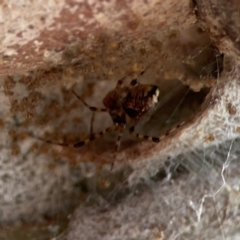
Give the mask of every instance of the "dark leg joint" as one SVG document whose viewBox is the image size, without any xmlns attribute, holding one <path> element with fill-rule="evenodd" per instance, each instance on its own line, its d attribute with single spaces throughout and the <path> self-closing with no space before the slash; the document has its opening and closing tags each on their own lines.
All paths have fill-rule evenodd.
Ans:
<svg viewBox="0 0 240 240">
<path fill-rule="evenodd" d="M 95 107 L 90 107 L 88 108 L 92 111 L 97 111 L 97 108 Z"/>
<path fill-rule="evenodd" d="M 85 145 L 85 142 L 83 141 L 81 142 L 79 142 L 73 145 L 75 149 L 76 148 L 81 147 Z"/>
<path fill-rule="evenodd" d="M 130 133 L 134 132 L 134 126 L 130 127 L 129 131 Z"/>
<path fill-rule="evenodd" d="M 156 142 L 156 143 L 160 142 L 160 139 L 157 137 L 152 137 L 152 141 Z"/>
<path fill-rule="evenodd" d="M 89 138 L 90 141 L 92 141 L 96 138 L 95 135 L 91 135 Z M 102 135 L 102 134 L 101 133 L 101 135 Z"/>
<path fill-rule="evenodd" d="M 133 79 L 130 84 L 131 86 L 135 86 L 137 83 L 137 79 Z"/>
<path fill-rule="evenodd" d="M 124 80 L 118 80 L 118 85 L 122 85 L 123 81 Z"/>
<path fill-rule="evenodd" d="M 111 127 L 109 128 L 108 129 L 107 127 L 106 132 L 110 132 L 114 129 Z"/>
</svg>

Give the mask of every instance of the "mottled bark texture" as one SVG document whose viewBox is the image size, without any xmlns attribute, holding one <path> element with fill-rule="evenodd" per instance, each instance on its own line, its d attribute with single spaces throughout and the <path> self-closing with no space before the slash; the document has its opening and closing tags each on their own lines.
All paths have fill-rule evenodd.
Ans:
<svg viewBox="0 0 240 240">
<path fill-rule="evenodd" d="M 35 222 L 41 220 L 54 220 L 53 216 L 66 216 L 74 207 L 82 205 L 76 211 L 65 234 L 66 239 L 160 239 L 164 236 L 168 239 L 214 239 L 235 234 L 236 228 L 231 222 L 237 220 L 238 193 L 237 164 L 233 160 L 240 156 L 236 146 L 239 133 L 239 105 L 240 87 L 238 78 L 239 70 L 239 13 L 240 5 L 237 0 L 226 3 L 218 0 L 212 1 L 159 0 L 143 1 L 135 0 L 129 1 L 51 0 L 45 1 L 2 1 L 0 17 L 1 99 L 1 125 L 0 222 Z M 102 100 L 107 93 L 114 88 L 119 79 L 126 77 L 124 84 L 129 84 L 130 80 L 138 76 L 142 71 L 146 72 L 138 79 L 141 83 L 158 85 L 160 89 L 160 103 L 153 115 L 136 126 L 137 132 L 154 136 L 169 135 L 158 144 L 134 139 L 127 133 L 123 137 L 120 151 L 116 155 L 113 150 L 118 133 L 111 133 L 79 149 L 46 143 L 50 142 L 72 144 L 87 138 L 89 134 L 92 114 L 70 90 L 73 89 L 92 106 L 103 107 Z M 107 113 L 96 113 L 92 132 L 97 132 L 113 124 Z M 181 128 L 170 131 L 182 122 Z M 63 221 L 57 220 L 55 224 L 62 226 Z M 227 179 L 224 175 L 227 171 L 231 176 Z"/>
<path fill-rule="evenodd" d="M 199 23 L 203 29 L 209 32 L 211 38 L 222 52 L 226 53 L 228 56 L 232 56 L 239 64 L 240 58 L 240 34 L 239 36 L 240 28 L 240 5 L 239 1 L 235 1 L 212 0 L 208 1 L 202 0 L 194 0 L 196 12 L 198 19 Z"/>
</svg>

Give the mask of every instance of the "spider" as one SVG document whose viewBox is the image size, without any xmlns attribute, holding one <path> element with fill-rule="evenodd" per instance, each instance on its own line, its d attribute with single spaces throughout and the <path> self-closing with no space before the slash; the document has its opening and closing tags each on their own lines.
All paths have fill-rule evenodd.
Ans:
<svg viewBox="0 0 240 240">
<path fill-rule="evenodd" d="M 144 118 L 148 117 L 155 109 L 159 101 L 160 91 L 157 85 L 140 84 L 138 80 L 145 71 L 144 71 L 136 78 L 131 81 L 130 85 L 126 86 L 122 86 L 124 78 L 118 80 L 116 87 L 112 90 L 104 97 L 103 102 L 105 108 L 100 108 L 91 106 L 87 103 L 73 90 L 72 91 L 75 96 L 89 109 L 93 112 L 108 112 L 112 118 L 113 124 L 104 130 L 94 134 L 90 134 L 89 138 L 74 144 L 56 143 L 49 141 L 44 140 L 45 142 L 59 145 L 64 146 L 70 146 L 76 148 L 81 147 L 109 132 L 117 131 L 118 135 L 115 146 L 115 152 L 119 151 L 120 147 L 121 139 L 127 124 L 127 115 L 130 119 L 129 128 L 129 132 L 131 136 L 140 139 L 146 139 L 157 143 L 172 132 L 177 128 L 181 126 L 184 122 L 181 123 L 160 137 L 152 137 L 147 135 L 143 135 L 135 132 L 135 127 L 138 122 Z M 91 118 L 91 125 L 93 121 L 93 117 Z M 91 127 L 91 133 L 92 131 L 92 125 Z"/>
<path fill-rule="evenodd" d="M 158 87 L 154 85 L 139 84 L 137 79 L 132 80 L 129 86 L 122 87 L 123 81 L 124 78 L 119 80 L 115 88 L 111 91 L 107 93 L 103 100 L 104 108 L 98 108 L 88 105 L 77 93 L 73 91 L 74 95 L 87 107 L 94 112 L 108 112 L 112 119 L 113 125 L 98 133 L 92 135 L 85 140 L 77 143 L 72 146 L 75 147 L 80 147 L 92 141 L 108 132 L 118 131 L 118 135 L 115 147 L 115 151 L 118 151 L 120 147 L 121 138 L 127 124 L 127 115 L 130 120 L 130 126 L 129 131 L 132 136 L 141 139 L 146 139 L 151 140 L 155 142 L 159 142 L 161 140 L 157 137 L 151 137 L 146 135 L 142 135 L 134 132 L 135 125 L 147 114 L 150 114 L 155 108 L 159 100 L 160 91 Z M 145 72 L 143 72 L 139 75 L 141 75 Z"/>
</svg>

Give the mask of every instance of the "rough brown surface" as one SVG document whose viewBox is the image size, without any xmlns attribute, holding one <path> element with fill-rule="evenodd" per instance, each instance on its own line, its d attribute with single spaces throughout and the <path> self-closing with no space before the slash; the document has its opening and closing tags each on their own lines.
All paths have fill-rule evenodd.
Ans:
<svg viewBox="0 0 240 240">
<path fill-rule="evenodd" d="M 237 0 L 230 1 L 218 0 L 195 0 L 195 10 L 200 24 L 202 28 L 209 32 L 211 39 L 216 43 L 220 50 L 230 56 L 233 56 L 239 63 L 240 49 L 240 40 L 239 36 L 240 28 L 240 15 L 239 11 L 240 7 L 240 2 Z"/>
<path fill-rule="evenodd" d="M 178 31 L 192 24 L 194 20 L 194 15 L 190 12 L 187 1 L 168 1 L 166 4 L 161 1 L 147 1 L 139 3 L 135 1 L 130 2 L 126 1 L 111 1 L 107 3 L 100 1 L 60 1 L 56 3 L 47 0 L 43 4 L 39 2 L 34 2 L 27 4 L 19 4 L 16 2 L 9 3 L 8 1 L 2 1 L 2 24 L 1 53 L 2 57 L 1 70 L 2 74 L 33 70 L 34 69 L 54 67 L 61 64 L 69 64 L 79 60 L 84 67 L 80 67 L 84 70 L 88 72 L 93 64 L 100 72 L 105 64 L 119 61 L 118 56 L 121 52 L 121 62 L 125 58 L 130 60 L 128 52 L 132 52 L 133 49 L 130 43 L 138 44 L 145 53 L 144 42 L 146 35 L 149 40 L 154 37 L 156 38 L 156 31 L 168 33 L 169 37 L 174 37 Z M 177 14 L 167 20 L 165 16 L 173 12 Z M 131 61 L 133 65 L 137 61 Z"/>
<path fill-rule="evenodd" d="M 74 216 L 66 235 L 70 240 L 75 239 L 116 239 L 116 235 L 123 239 L 160 239 L 165 235 L 174 238 L 173 232 L 181 233 L 182 220 L 190 230 L 184 232 L 196 237 L 205 223 L 199 215 L 198 203 L 204 199 L 203 195 L 212 187 L 214 193 L 212 198 L 218 194 L 218 185 L 206 185 L 201 179 L 201 175 L 194 177 L 194 173 L 208 170 L 215 166 L 220 167 L 207 172 L 209 182 L 223 179 L 220 173 L 230 148 L 218 147 L 229 139 L 235 139 L 239 133 L 238 124 L 239 82 L 236 78 L 239 72 L 238 15 L 233 6 L 238 6 L 237 2 L 222 8 L 220 2 L 198 1 L 128 1 L 48 1 L 43 2 L 31 1 L 25 3 L 1 1 L 1 43 L 0 48 L 1 64 L 0 68 L 1 80 L 1 117 L 0 126 L 2 130 L 0 141 L 1 145 L 0 198 L 1 222 L 30 222 L 42 220 L 54 221 L 60 226 L 64 220 L 55 221 L 52 216 L 67 215 L 71 209 L 79 203 L 83 203 Z M 161 91 L 159 107 L 148 121 L 137 126 L 136 131 L 158 137 L 184 121 L 183 125 L 158 144 L 133 139 L 126 133 L 123 139 L 120 152 L 115 156 L 113 152 L 116 134 L 109 134 L 80 149 L 75 149 L 47 143 L 38 139 L 38 137 L 54 142 L 71 143 L 84 139 L 89 135 L 91 112 L 70 92 L 71 87 L 90 104 L 102 108 L 101 101 L 107 92 L 115 87 L 118 79 L 126 76 L 126 84 L 143 70 L 147 70 L 140 79 L 141 83 L 158 85 Z M 183 201 L 178 209 L 169 206 L 169 215 L 166 223 L 150 220 L 156 208 L 161 210 L 159 196 L 166 195 L 165 201 L 173 205 L 175 201 L 168 201 L 174 191 L 182 196 Z M 95 133 L 112 124 L 107 113 L 96 115 L 93 128 Z M 180 171 L 179 185 L 175 184 L 174 177 L 178 175 L 178 166 L 180 161 L 193 175 L 182 176 Z M 221 182 L 231 196 L 238 184 L 232 177 L 228 186 L 225 182 Z M 143 207 L 148 212 L 147 206 L 152 203 L 152 210 L 149 214 L 144 225 L 140 220 Z M 188 212 L 185 208 L 194 208 L 200 226 L 193 221 L 184 221 L 193 217 L 193 211 Z M 236 214 L 235 208 L 230 204 L 226 217 Z M 212 213 L 214 220 L 214 204 L 203 209 Z M 198 184 L 198 194 L 190 195 L 191 189 L 195 189 L 194 183 Z M 100 230 L 101 225 L 111 224 L 107 231 Z M 217 230 L 223 226 L 227 230 L 223 217 Z M 119 213 L 119 208 L 123 209 L 122 218 L 115 218 Z M 125 224 L 124 219 L 130 216 L 133 220 Z M 84 232 L 93 223 L 94 230 Z M 133 196 L 139 192 L 143 195 L 137 199 Z M 130 205 L 137 205 L 132 214 Z M 182 210 L 186 216 L 176 213 Z M 98 212 L 106 212 L 107 217 Z M 175 190 L 186 187 L 184 191 Z M 110 171 L 112 162 L 115 167 Z"/>
</svg>

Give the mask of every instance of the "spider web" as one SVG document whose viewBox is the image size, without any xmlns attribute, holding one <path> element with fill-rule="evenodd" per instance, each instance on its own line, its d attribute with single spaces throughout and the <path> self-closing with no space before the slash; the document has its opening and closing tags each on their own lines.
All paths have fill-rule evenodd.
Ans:
<svg viewBox="0 0 240 240">
<path fill-rule="evenodd" d="M 169 147 L 158 155 L 154 161 L 141 163 L 126 177 L 118 179 L 111 191 L 104 194 L 99 190 L 91 193 L 87 201 L 97 201 L 96 208 L 89 207 L 85 205 L 80 206 L 73 217 L 73 221 L 70 227 L 74 227 L 75 231 L 66 232 L 66 239 L 72 239 L 78 235 L 78 239 L 86 239 L 102 235 L 106 239 L 209 239 L 238 239 L 239 230 L 236 224 L 239 214 L 238 208 L 239 202 L 239 182 L 238 178 L 239 172 L 238 164 L 239 153 L 239 140 L 237 129 L 239 117 L 231 112 L 227 106 L 231 101 L 231 106 L 237 106 L 239 99 L 237 75 L 238 69 L 231 73 L 233 78 L 231 82 L 226 83 L 224 92 L 216 107 L 214 114 L 210 114 L 201 124 L 194 128 L 196 135 L 190 130 L 191 134 L 195 137 L 203 135 L 197 147 L 193 146 L 195 141 L 186 142 L 189 132 L 186 132 Z M 161 156 L 168 159 L 159 169 L 159 163 Z M 113 179 L 102 175 L 98 178 L 108 179 L 111 183 Z M 218 79 L 220 78 L 220 69 L 218 65 Z M 219 124 L 219 118 L 224 123 Z M 130 168 L 124 169 L 127 173 Z M 119 203 L 114 206 L 115 200 Z M 180 153 L 176 154 L 179 147 Z M 124 187 L 127 182 L 129 187 Z M 220 95 L 216 94 L 213 98 Z"/>
</svg>

